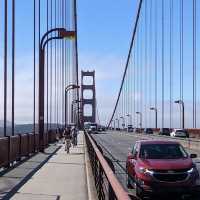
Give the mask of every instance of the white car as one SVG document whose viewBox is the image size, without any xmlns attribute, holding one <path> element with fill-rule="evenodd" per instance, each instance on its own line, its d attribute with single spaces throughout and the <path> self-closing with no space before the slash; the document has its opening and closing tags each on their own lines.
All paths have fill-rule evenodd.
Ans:
<svg viewBox="0 0 200 200">
<path fill-rule="evenodd" d="M 171 137 L 183 137 L 184 138 L 189 137 L 189 135 L 187 131 L 188 130 L 180 129 L 174 129 L 170 134 Z"/>
</svg>

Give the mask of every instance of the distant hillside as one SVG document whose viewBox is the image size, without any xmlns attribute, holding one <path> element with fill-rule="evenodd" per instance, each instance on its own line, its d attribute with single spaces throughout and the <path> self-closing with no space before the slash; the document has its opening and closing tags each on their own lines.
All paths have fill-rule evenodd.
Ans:
<svg viewBox="0 0 200 200">
<path fill-rule="evenodd" d="M 19 124 L 15 125 L 15 134 L 20 134 L 33 132 L 33 124 Z M 11 123 L 8 127 L 7 125 L 7 135 L 11 135 L 12 131 L 11 133 Z M 4 132 L 4 130 L 3 126 L 0 125 L 0 136 L 3 136 Z M 56 129 L 57 125 L 55 124 L 53 124 L 51 125 L 53 129 Z M 37 131 L 37 124 L 36 126 L 36 133 Z M 45 130 L 46 128 L 46 123 L 45 125 Z"/>
</svg>

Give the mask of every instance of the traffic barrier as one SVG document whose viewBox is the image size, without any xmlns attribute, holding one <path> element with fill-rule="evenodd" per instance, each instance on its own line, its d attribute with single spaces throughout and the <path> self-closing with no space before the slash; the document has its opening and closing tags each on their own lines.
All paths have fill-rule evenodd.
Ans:
<svg viewBox="0 0 200 200">
<path fill-rule="evenodd" d="M 130 198 L 127 193 L 117 179 L 112 169 L 112 165 L 109 165 L 102 153 L 97 146 L 93 140 L 86 131 L 85 136 L 86 140 L 87 148 L 90 160 L 93 173 L 95 182 L 96 190 L 97 190 L 98 198 L 104 200 L 104 199 L 115 200 L 115 199 L 122 200 L 130 200 Z"/>
<path fill-rule="evenodd" d="M 15 163 L 15 161 L 19 161 L 23 158 L 35 153 L 39 151 L 39 134 L 29 133 L 25 134 L 21 134 L 12 136 L 5 137 L 1 137 L 0 140 L 0 168 L 5 167 L 3 168 L 8 168 L 10 165 Z M 47 147 L 49 143 L 52 143 L 56 141 L 56 132 L 54 131 L 48 131 L 50 132 L 44 134 L 44 146 Z"/>
</svg>

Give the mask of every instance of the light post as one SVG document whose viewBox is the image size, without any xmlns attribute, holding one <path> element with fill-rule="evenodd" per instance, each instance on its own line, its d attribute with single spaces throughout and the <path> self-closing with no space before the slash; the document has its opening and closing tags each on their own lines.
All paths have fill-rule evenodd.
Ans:
<svg viewBox="0 0 200 200">
<path fill-rule="evenodd" d="M 182 129 L 186 128 L 185 127 L 185 117 L 184 106 L 184 102 L 182 100 L 178 100 L 173 103 L 176 103 L 182 106 Z"/>
<path fill-rule="evenodd" d="M 129 125 L 132 125 L 132 115 L 130 114 L 125 115 L 129 118 Z"/>
<path fill-rule="evenodd" d="M 122 119 L 122 127 L 124 131 L 125 124 L 125 120 L 123 116 L 119 117 Z"/>
<path fill-rule="evenodd" d="M 117 117 L 116 120 L 118 123 L 118 131 L 120 129 L 119 126 L 119 119 Z"/>
<path fill-rule="evenodd" d="M 155 111 L 155 127 L 157 130 L 157 108 L 153 107 L 152 107 L 149 109 Z"/>
<path fill-rule="evenodd" d="M 112 119 L 110 128 L 112 131 L 113 127 L 113 121 Z"/>
<path fill-rule="evenodd" d="M 76 124 L 80 124 L 80 119 L 81 113 L 82 115 L 81 108 L 80 107 L 76 107 L 78 108 L 74 109 L 75 114 L 75 118 L 78 123 Z M 80 100 L 79 102 L 81 102 Z M 79 128 L 80 128 L 80 127 L 79 126 Z"/>
<path fill-rule="evenodd" d="M 80 86 L 73 84 L 68 85 L 65 89 L 65 129 L 67 125 L 67 110 L 68 96 L 67 98 L 68 93 L 70 90 L 79 89 L 80 87 Z"/>
<path fill-rule="evenodd" d="M 112 130 L 115 130 L 115 120 L 112 120 L 113 126 L 112 125 Z"/>
<path fill-rule="evenodd" d="M 39 90 L 38 94 L 39 96 L 38 105 L 39 103 L 38 109 L 39 107 L 38 113 L 39 115 L 38 120 L 39 138 L 39 143 L 40 151 L 43 152 L 44 150 L 44 81 L 45 77 L 44 74 L 45 56 L 45 48 L 48 42 L 59 39 L 70 38 L 75 37 L 75 31 L 68 31 L 64 28 L 55 28 L 46 32 L 43 36 L 40 42 L 39 53 Z M 48 37 L 48 35 L 54 33 L 55 33 L 55 35 L 51 37 Z"/>
<path fill-rule="evenodd" d="M 136 112 L 136 114 L 140 115 L 140 127 L 142 130 L 142 113 L 140 112 Z"/>
<path fill-rule="evenodd" d="M 74 123 L 74 104 L 82 102 L 79 100 L 73 100 L 71 106 L 71 122 Z"/>
</svg>

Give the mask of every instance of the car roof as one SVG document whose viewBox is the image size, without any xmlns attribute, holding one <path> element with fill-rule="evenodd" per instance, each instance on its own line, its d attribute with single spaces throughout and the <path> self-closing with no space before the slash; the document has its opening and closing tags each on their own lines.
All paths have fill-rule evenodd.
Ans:
<svg viewBox="0 0 200 200">
<path fill-rule="evenodd" d="M 136 142 L 139 142 L 137 143 L 144 144 L 179 144 L 179 142 L 175 141 L 161 140 L 141 140 Z"/>
</svg>

